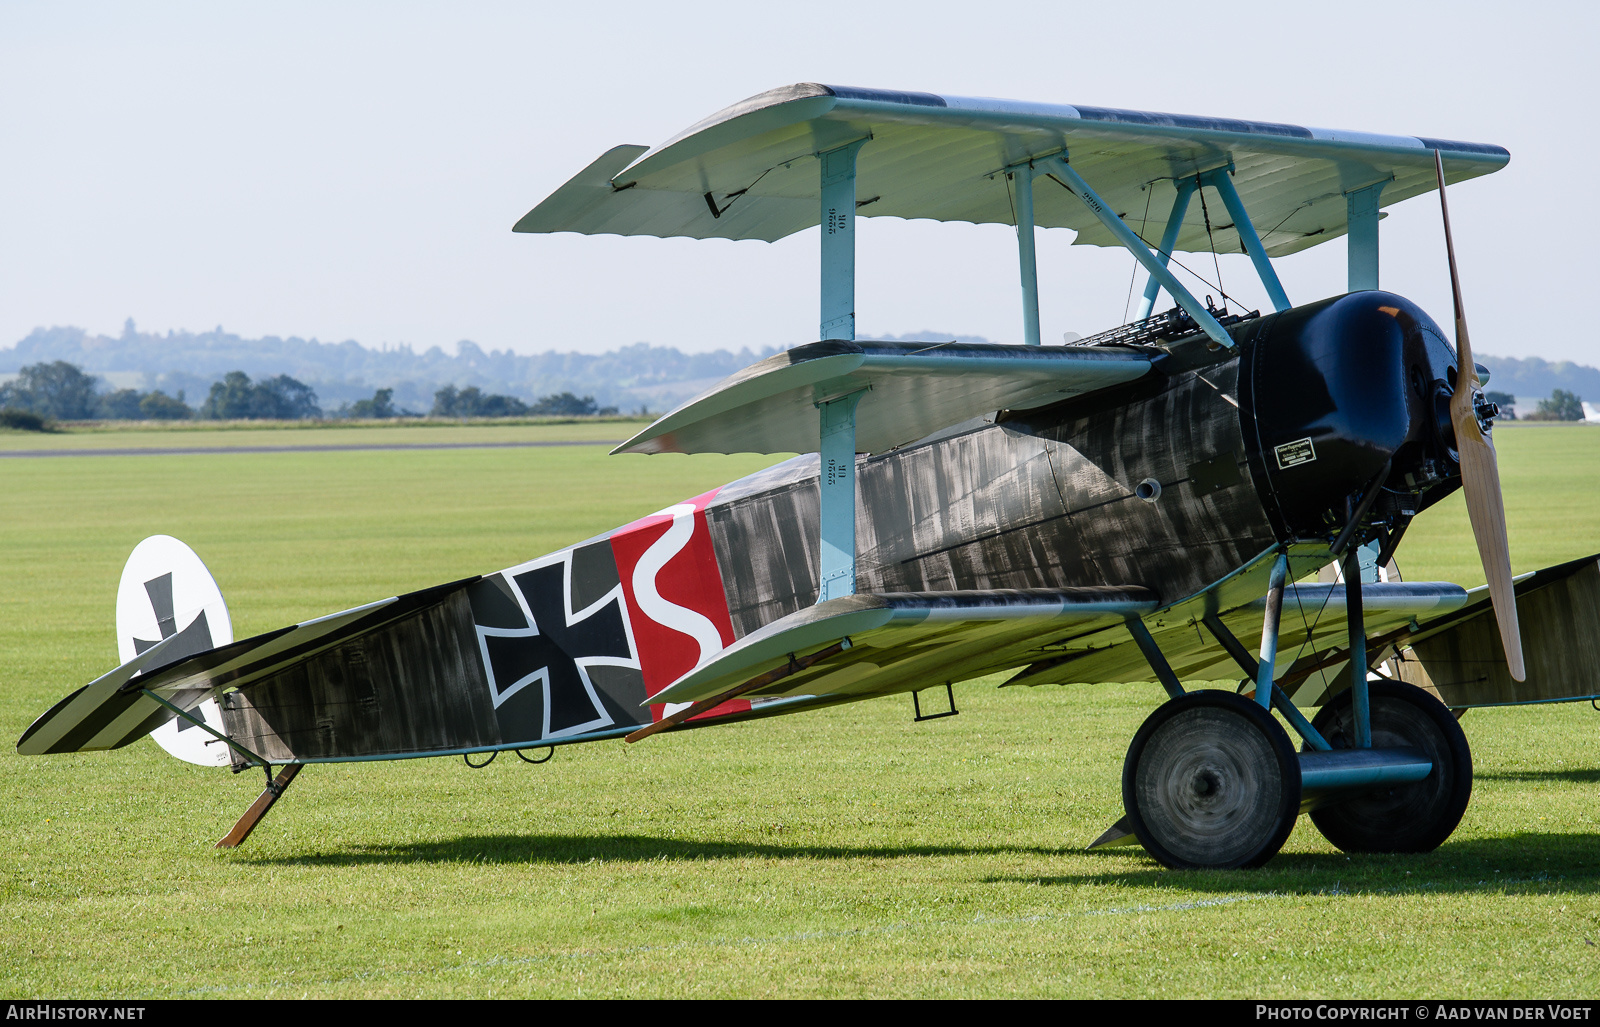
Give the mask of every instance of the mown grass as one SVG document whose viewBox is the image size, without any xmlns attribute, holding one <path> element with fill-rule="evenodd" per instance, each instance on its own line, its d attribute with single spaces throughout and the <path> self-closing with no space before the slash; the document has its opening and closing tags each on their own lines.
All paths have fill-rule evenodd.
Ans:
<svg viewBox="0 0 1600 1027">
<path fill-rule="evenodd" d="M 753 724 L 563 749 L 549 765 L 529 768 L 508 755 L 477 772 L 452 759 L 310 767 L 245 848 L 224 854 L 210 848 L 260 789 L 260 778 L 180 765 L 146 741 L 113 753 L 24 759 L 0 748 L 0 992 L 8 996 L 1117 996 L 1592 996 L 1600 982 L 1600 838 L 1593 798 L 1600 775 L 1599 715 L 1585 705 L 1474 711 L 1464 720 L 1479 770 L 1472 804 L 1456 836 L 1430 856 L 1344 856 L 1302 819 L 1281 855 L 1260 872 L 1173 873 L 1132 848 L 1087 854 L 1081 846 L 1120 815 L 1119 770 L 1128 738 L 1161 697 L 1153 685 L 998 690 L 975 683 L 958 691 L 962 716 L 914 726 L 908 701 L 885 700 Z M 0 595 L 0 729 L 14 740 L 38 712 L 115 662 L 111 607 L 123 559 L 140 537 L 159 531 L 185 538 L 209 564 L 228 597 L 239 635 L 513 562 L 590 535 L 761 466 L 760 457 L 603 458 L 603 447 L 583 448 L 6 460 L 0 538 L 8 587 Z M 1519 571 L 1600 550 L 1600 430 L 1572 427 L 1498 432 Z M 1408 575 L 1482 579 L 1457 501 L 1424 517 L 1401 552 Z"/>
</svg>

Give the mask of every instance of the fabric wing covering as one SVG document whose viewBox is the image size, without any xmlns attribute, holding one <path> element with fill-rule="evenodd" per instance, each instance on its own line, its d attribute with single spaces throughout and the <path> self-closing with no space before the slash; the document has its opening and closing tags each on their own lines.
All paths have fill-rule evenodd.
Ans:
<svg viewBox="0 0 1600 1027">
<path fill-rule="evenodd" d="M 809 452 L 818 449 L 818 403 L 857 392 L 868 393 L 857 411 L 856 450 L 865 453 L 881 452 L 925 437 L 940 429 L 1000 409 L 1038 406 L 1137 379 L 1150 372 L 1150 357 L 1142 353 L 1106 348 L 1024 347 L 998 344 L 849 342 L 832 340 L 797 347 L 752 365 L 666 415 L 614 451 L 637 453 L 680 452 Z"/>
<path fill-rule="evenodd" d="M 1159 235 L 1177 191 L 1175 181 L 1220 167 L 1232 167 L 1234 184 L 1270 256 L 1287 255 L 1346 233 L 1348 193 L 1385 182 L 1380 201 L 1384 207 L 1435 188 L 1433 149 L 1439 149 L 1451 184 L 1495 171 L 1509 163 L 1509 151 L 1493 145 L 1254 121 L 800 83 L 763 93 L 714 114 L 658 147 L 620 146 L 608 151 L 523 217 L 514 231 L 777 240 L 820 223 L 818 154 L 866 138 L 857 163 L 857 207 L 860 215 L 1008 224 L 1016 223 L 1006 169 L 1036 161 L 1035 225 L 1074 229 L 1077 244 L 1118 245 L 1084 205 L 1051 179 L 1044 159 L 1065 152 L 1071 164 L 1132 228 L 1148 241 Z M 1201 203 L 1191 203 L 1177 241 L 1176 250 L 1241 252 L 1243 246 L 1225 211 L 1213 203 L 1209 234 Z"/>
<path fill-rule="evenodd" d="M 1153 671 L 1126 627 L 1129 619 L 1143 619 L 1180 678 L 1187 681 L 1239 678 L 1239 668 L 1197 624 L 1209 605 L 1204 595 L 1164 606 L 1155 592 L 1136 586 L 1099 586 L 1053 590 L 933 593 L 862 594 L 826 601 L 783 618 L 750 634 L 652 697 L 653 702 L 700 702 L 848 637 L 848 649 L 749 694 L 753 701 L 838 701 L 912 691 L 1018 668 L 1008 685 L 1148 681 Z M 1300 583 L 1284 595 L 1284 656 L 1277 675 L 1295 690 L 1315 684 L 1303 705 L 1314 705 L 1345 663 L 1337 650 L 1345 642 L 1342 588 Z M 1402 629 L 1415 620 L 1450 614 L 1468 601 L 1467 592 L 1448 582 L 1370 584 L 1364 591 L 1365 610 L 1375 635 Z M 1244 637 L 1260 627 L 1264 601 L 1257 597 L 1221 615 L 1229 629 Z"/>
</svg>

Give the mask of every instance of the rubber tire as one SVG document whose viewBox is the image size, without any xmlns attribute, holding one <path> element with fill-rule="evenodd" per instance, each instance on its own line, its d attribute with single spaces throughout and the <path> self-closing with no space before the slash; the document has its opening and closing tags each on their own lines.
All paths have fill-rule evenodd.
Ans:
<svg viewBox="0 0 1600 1027">
<path fill-rule="evenodd" d="M 1311 810 L 1310 819 L 1325 838 L 1341 850 L 1354 853 L 1423 853 L 1433 851 L 1455 831 L 1471 798 L 1473 769 L 1469 745 L 1454 715 L 1436 698 L 1416 686 L 1393 681 L 1368 681 L 1373 747 L 1413 747 L 1426 753 L 1434 763 L 1434 772 L 1421 781 L 1401 784 L 1351 796 Z M 1319 710 L 1312 724 L 1335 749 L 1353 747 L 1354 736 L 1352 691 L 1347 688 Z"/>
<path fill-rule="evenodd" d="M 1207 690 L 1188 693 L 1164 703 L 1143 723 L 1130 745 L 1123 769 L 1123 800 L 1129 822 L 1143 847 L 1164 866 L 1177 869 L 1226 869 L 1259 867 L 1277 853 L 1292 832 L 1299 810 L 1301 792 L 1299 759 L 1286 733 L 1274 718 L 1253 701 L 1231 692 Z"/>
</svg>

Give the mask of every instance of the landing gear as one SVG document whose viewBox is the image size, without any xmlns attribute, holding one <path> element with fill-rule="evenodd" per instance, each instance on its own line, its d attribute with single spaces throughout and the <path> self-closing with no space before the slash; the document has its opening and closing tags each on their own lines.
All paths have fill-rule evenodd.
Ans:
<svg viewBox="0 0 1600 1027">
<path fill-rule="evenodd" d="M 1262 706 L 1232 692 L 1198 691 L 1177 696 L 1157 709 L 1135 734 L 1123 767 L 1123 798 L 1128 821 L 1143 848 L 1167 867 L 1223 869 L 1260 866 L 1277 853 L 1293 829 L 1301 798 L 1300 762 L 1285 731 Z"/>
<path fill-rule="evenodd" d="M 1433 850 L 1449 837 L 1459 823 L 1470 798 L 1473 770 L 1468 742 L 1454 716 L 1437 699 L 1412 684 L 1371 680 L 1368 684 L 1373 748 L 1416 748 L 1433 763 L 1433 771 L 1423 780 L 1383 786 L 1313 809 L 1309 816 L 1319 831 L 1338 848 L 1348 852 L 1425 853 Z M 1351 690 L 1347 689 L 1321 708 L 1312 724 L 1336 750 L 1354 748 L 1355 740 Z"/>
</svg>

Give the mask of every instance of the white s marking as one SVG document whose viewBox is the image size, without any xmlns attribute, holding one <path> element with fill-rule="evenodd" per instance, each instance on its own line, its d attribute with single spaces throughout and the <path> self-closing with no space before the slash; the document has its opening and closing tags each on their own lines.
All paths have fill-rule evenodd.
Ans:
<svg viewBox="0 0 1600 1027">
<path fill-rule="evenodd" d="M 703 665 L 723 649 L 723 640 L 715 624 L 699 612 L 665 600 L 657 590 L 656 576 L 688 544 L 695 530 L 695 507 L 690 504 L 679 504 L 658 512 L 672 516 L 672 523 L 664 535 L 648 548 L 635 567 L 632 582 L 635 598 L 642 611 L 657 623 L 692 637 L 699 645 L 701 651 L 695 667 Z"/>
</svg>

